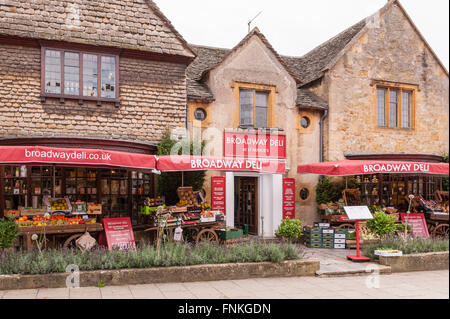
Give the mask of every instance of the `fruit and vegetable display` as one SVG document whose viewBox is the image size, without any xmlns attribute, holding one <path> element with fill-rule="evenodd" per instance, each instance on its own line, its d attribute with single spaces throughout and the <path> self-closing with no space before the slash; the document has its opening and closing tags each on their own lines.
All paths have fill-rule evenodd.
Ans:
<svg viewBox="0 0 450 319">
<path fill-rule="evenodd" d="M 19 217 L 16 221 L 19 227 L 39 227 L 48 226 L 71 225 L 75 225 L 92 224 L 96 223 L 96 218 L 90 219 L 84 219 L 80 216 L 69 217 L 61 216 L 46 216 L 44 217 L 40 216 L 36 216 L 30 219 L 24 215 L 23 217 Z"/>
</svg>

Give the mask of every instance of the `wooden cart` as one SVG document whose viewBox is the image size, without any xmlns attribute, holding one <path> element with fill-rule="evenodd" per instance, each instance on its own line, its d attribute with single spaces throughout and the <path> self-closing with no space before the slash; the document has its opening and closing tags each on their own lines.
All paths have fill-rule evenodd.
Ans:
<svg viewBox="0 0 450 319">
<path fill-rule="evenodd" d="M 207 222 L 201 223 L 180 225 L 183 230 L 183 241 L 187 242 L 192 241 L 197 244 L 200 242 L 214 242 L 218 243 L 219 239 L 216 230 L 225 228 L 224 221 L 218 221 L 214 222 Z M 165 227 L 163 231 L 167 231 L 168 237 L 173 240 L 173 230 L 180 226 L 171 226 L 169 227 Z M 145 230 L 147 232 L 157 232 L 159 227 L 152 227 Z"/>
<path fill-rule="evenodd" d="M 443 213 L 432 212 L 430 213 L 425 213 L 425 214 L 428 230 L 432 238 L 449 238 L 449 214 Z"/>
<path fill-rule="evenodd" d="M 354 222 L 349 220 L 346 216 L 342 215 L 322 215 L 321 219 L 323 223 L 329 223 L 331 228 L 340 229 L 355 229 L 355 224 Z"/>
<path fill-rule="evenodd" d="M 62 235 L 65 239 L 63 246 L 63 248 L 66 248 L 87 231 L 92 234 L 93 233 L 98 233 L 104 230 L 102 224 L 97 223 L 93 224 L 66 225 L 54 225 L 31 227 L 19 227 L 19 236 L 23 237 L 27 250 L 30 251 L 32 250 L 32 241 L 31 237 L 34 233 L 39 236 L 46 235 Z"/>
</svg>

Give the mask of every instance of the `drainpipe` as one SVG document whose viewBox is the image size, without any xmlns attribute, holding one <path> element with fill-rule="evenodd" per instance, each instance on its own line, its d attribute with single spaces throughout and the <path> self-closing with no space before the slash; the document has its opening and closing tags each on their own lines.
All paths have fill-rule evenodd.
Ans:
<svg viewBox="0 0 450 319">
<path fill-rule="evenodd" d="M 324 158 L 323 157 L 323 148 L 324 140 L 323 142 L 324 136 L 324 129 L 323 131 L 324 121 L 325 119 L 328 115 L 328 110 L 324 110 L 324 113 L 320 120 L 320 150 L 319 154 L 320 162 L 323 162 Z"/>
</svg>

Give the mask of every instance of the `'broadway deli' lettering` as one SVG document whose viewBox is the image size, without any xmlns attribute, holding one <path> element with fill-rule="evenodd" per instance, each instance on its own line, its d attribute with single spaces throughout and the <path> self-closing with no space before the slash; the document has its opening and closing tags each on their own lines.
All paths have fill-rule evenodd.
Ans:
<svg viewBox="0 0 450 319">
<path fill-rule="evenodd" d="M 244 169 L 261 170 L 262 168 L 262 162 L 257 160 L 225 159 L 216 159 L 218 160 L 210 159 L 196 159 L 190 161 L 191 165 L 191 169 L 223 169 L 240 170 Z"/>
<path fill-rule="evenodd" d="M 428 172 L 430 171 L 430 164 L 375 164 L 371 165 L 364 165 L 364 173 L 390 173 L 394 172 L 401 173 Z"/>
</svg>

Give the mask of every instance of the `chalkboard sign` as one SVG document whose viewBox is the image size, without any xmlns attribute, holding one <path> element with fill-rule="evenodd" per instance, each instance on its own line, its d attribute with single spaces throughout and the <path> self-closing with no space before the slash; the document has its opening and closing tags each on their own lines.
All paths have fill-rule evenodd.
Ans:
<svg viewBox="0 0 450 319">
<path fill-rule="evenodd" d="M 351 220 L 366 220 L 373 219 L 373 217 L 368 207 L 366 206 L 346 206 L 348 207 L 344 207 L 344 209 L 350 221 Z"/>
<path fill-rule="evenodd" d="M 412 227 L 411 228 L 412 233 L 414 237 L 428 238 L 430 237 L 427 226 L 424 214 L 418 213 L 412 213 L 408 214 L 404 213 L 401 213 L 400 216 L 401 216 L 401 220 L 406 224 L 406 218 L 407 220 L 407 224 Z"/>
</svg>

